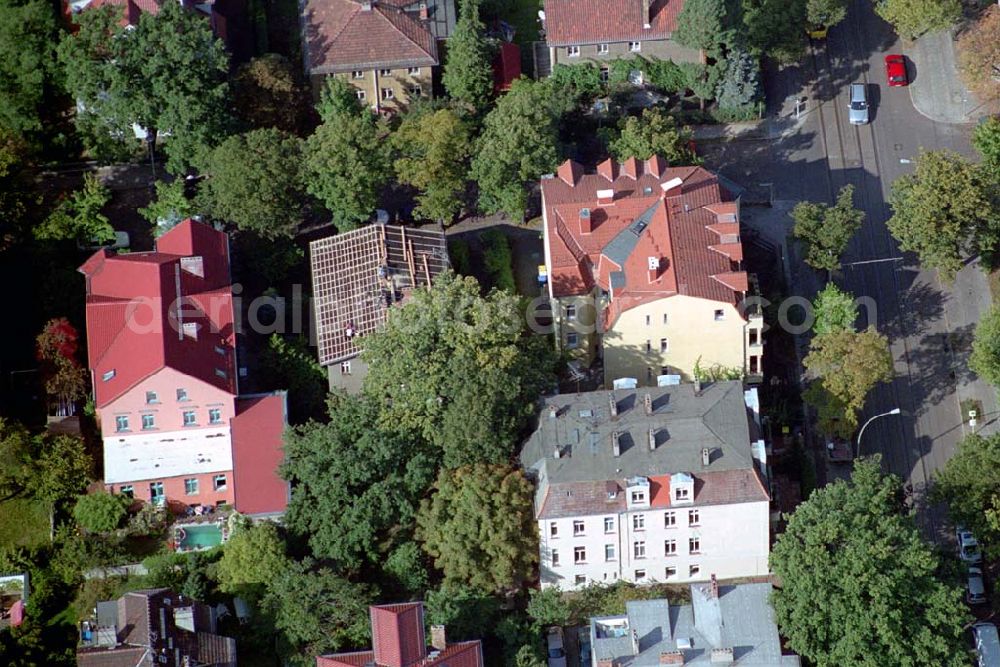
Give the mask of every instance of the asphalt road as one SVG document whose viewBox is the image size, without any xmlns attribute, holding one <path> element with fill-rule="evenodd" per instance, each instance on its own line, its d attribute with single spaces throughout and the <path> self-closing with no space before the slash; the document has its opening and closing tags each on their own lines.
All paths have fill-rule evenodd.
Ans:
<svg viewBox="0 0 1000 667">
<path fill-rule="evenodd" d="M 975 321 L 990 302 L 985 278 L 975 265 L 965 268 L 953 285 L 942 285 L 934 272 L 919 270 L 914 257 L 902 255 L 884 223 L 892 213 L 887 201 L 892 181 L 913 169 L 911 161 L 921 149 L 949 149 L 971 155 L 968 137 L 970 126 L 937 123 L 921 115 L 914 107 L 907 88 L 886 86 L 883 55 L 907 52 L 886 24 L 874 14 L 870 0 L 854 0 L 846 21 L 831 30 L 826 41 L 814 43 L 809 56 L 800 67 L 783 70 L 769 81 L 769 99 L 786 100 L 775 113 L 788 115 L 790 96 L 804 101 L 802 115 L 769 148 L 771 161 L 752 175 L 773 185 L 774 199 L 830 201 L 844 184 L 855 185 L 855 204 L 867 212 L 867 220 L 847 251 L 838 284 L 858 296 L 871 297 L 876 309 L 861 316 L 889 337 L 896 370 L 896 380 L 873 390 L 860 421 L 899 406 L 904 414 L 877 419 L 865 430 L 861 454 L 882 453 L 885 467 L 912 485 L 920 522 L 928 537 L 945 540 L 949 533 L 942 507 L 927 507 L 923 496 L 933 472 L 948 460 L 966 429 L 959 411 L 960 399 L 979 398 L 988 412 L 996 411 L 995 392 L 969 373 L 965 360 Z M 849 83 L 866 83 L 873 106 L 870 125 L 851 126 L 847 119 Z M 910 77 L 915 80 L 922 74 L 909 62 Z"/>
</svg>

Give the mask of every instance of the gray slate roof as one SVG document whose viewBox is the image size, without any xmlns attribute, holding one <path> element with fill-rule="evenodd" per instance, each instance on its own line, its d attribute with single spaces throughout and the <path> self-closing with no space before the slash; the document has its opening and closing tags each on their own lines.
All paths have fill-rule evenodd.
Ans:
<svg viewBox="0 0 1000 667">
<path fill-rule="evenodd" d="M 691 585 L 692 605 L 670 607 L 667 600 L 629 601 L 626 606 L 628 629 L 622 636 L 610 637 L 597 636 L 601 621 L 619 620 L 623 617 L 601 617 L 591 619 L 592 654 L 598 659 L 612 657 L 623 667 L 659 666 L 660 653 L 678 650 L 678 639 L 689 641 L 691 648 L 682 649 L 686 665 L 710 665 L 712 649 L 731 648 L 735 663 L 743 667 L 793 667 L 800 664 L 797 656 L 783 656 L 773 611 L 769 603 L 770 583 L 719 586 L 719 598 L 712 598 L 710 584 Z M 631 635 L 633 629 L 638 640 L 638 654 L 634 653 Z"/>
<path fill-rule="evenodd" d="M 527 441 L 520 455 L 521 464 L 549 484 L 568 482 L 600 481 L 683 472 L 718 472 L 753 469 L 748 415 L 742 385 L 738 380 L 709 385 L 697 396 L 693 384 L 662 387 L 555 395 L 545 400 L 536 430 Z M 612 441 L 614 432 L 619 432 L 620 456 L 613 456 Z M 702 448 L 712 449 L 710 465 L 705 469 L 702 464 Z M 644 404 L 645 394 L 651 395 L 653 414 L 647 416 Z M 655 431 L 656 449 L 650 451 L 649 430 Z M 610 403 L 612 395 L 618 406 L 618 415 L 612 417 Z M 549 416 L 552 406 L 557 410 L 557 417 Z M 560 451 L 560 458 L 553 456 L 557 447 Z"/>
</svg>

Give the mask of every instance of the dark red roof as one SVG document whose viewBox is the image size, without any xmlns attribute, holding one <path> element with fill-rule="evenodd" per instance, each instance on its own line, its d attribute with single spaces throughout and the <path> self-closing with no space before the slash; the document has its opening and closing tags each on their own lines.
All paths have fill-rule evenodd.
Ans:
<svg viewBox="0 0 1000 667">
<path fill-rule="evenodd" d="M 235 506 L 238 511 L 248 515 L 273 514 L 285 511 L 289 497 L 289 485 L 278 474 L 278 468 L 283 459 L 282 438 L 286 422 L 286 393 L 280 392 L 274 394 L 242 397 L 237 400 L 237 413 L 232 422 L 233 463 L 235 478 Z"/>
<path fill-rule="evenodd" d="M 310 72 L 318 74 L 359 69 L 387 68 L 438 65 L 436 41 L 426 23 L 404 11 L 401 0 L 398 5 L 391 0 L 373 0 L 366 11 L 358 0 L 306 0 L 302 12 L 302 20 L 307 67 Z"/>
<path fill-rule="evenodd" d="M 186 220 L 164 234 L 157 242 L 157 252 L 116 254 L 103 250 L 97 252 L 79 268 L 87 279 L 87 318 L 88 364 L 94 376 L 96 407 L 101 408 L 118 398 L 139 382 L 165 367 L 170 367 L 233 394 L 236 390 L 234 314 L 229 274 L 228 242 L 225 235 L 202 223 Z M 194 328 L 185 331 L 183 322 Z"/>
<path fill-rule="evenodd" d="M 521 75 L 521 57 L 519 45 L 503 41 L 493 61 L 494 81 L 494 87 L 497 92 L 504 92 L 510 89 L 512 82 Z"/>
<path fill-rule="evenodd" d="M 741 270 L 742 249 L 739 245 L 738 207 L 713 173 L 699 167 L 668 167 L 663 159 L 654 157 L 644 162 L 632 158 L 620 164 L 609 160 L 597 166 L 597 173 L 586 174 L 581 165 L 569 160 L 561 165 L 555 176 L 541 180 L 549 254 L 549 279 L 555 297 L 588 294 L 596 285 L 611 294 L 605 325 L 610 328 L 621 313 L 644 303 L 675 295 L 688 295 L 737 305 L 748 288 L 746 273 Z"/>
<path fill-rule="evenodd" d="M 647 19 L 644 0 L 544 0 L 546 42 L 553 46 L 596 43 L 668 39 L 676 28 L 677 17 L 684 5 L 684 0 L 650 0 L 649 11 L 651 19 Z"/>
</svg>

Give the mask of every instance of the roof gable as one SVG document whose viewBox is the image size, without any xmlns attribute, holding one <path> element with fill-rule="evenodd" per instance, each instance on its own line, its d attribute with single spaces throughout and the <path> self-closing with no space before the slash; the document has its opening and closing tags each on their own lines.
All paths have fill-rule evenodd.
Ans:
<svg viewBox="0 0 1000 667">
<path fill-rule="evenodd" d="M 550 45 L 557 46 L 572 44 L 668 39 L 676 28 L 677 17 L 684 5 L 684 0 L 649 0 L 647 15 L 645 0 L 544 0 L 546 39 Z"/>
</svg>

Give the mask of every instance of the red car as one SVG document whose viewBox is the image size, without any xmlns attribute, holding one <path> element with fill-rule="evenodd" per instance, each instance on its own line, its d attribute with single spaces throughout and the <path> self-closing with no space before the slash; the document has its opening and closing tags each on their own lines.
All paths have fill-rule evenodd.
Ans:
<svg viewBox="0 0 1000 667">
<path fill-rule="evenodd" d="M 908 81 L 904 57 L 901 55 L 886 55 L 885 61 L 888 85 L 893 87 L 898 86 L 908 86 Z"/>
</svg>

